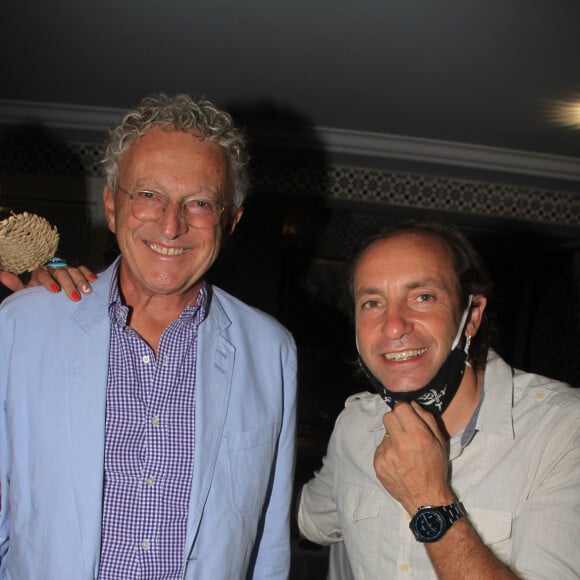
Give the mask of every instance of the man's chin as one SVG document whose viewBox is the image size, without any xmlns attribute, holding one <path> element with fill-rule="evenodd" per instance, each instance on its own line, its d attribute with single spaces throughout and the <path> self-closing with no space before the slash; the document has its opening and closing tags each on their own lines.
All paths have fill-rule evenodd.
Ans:
<svg viewBox="0 0 580 580">
<path fill-rule="evenodd" d="M 411 393 L 419 390 L 423 388 L 429 382 L 428 379 L 423 380 L 419 379 L 409 380 L 392 380 L 385 379 L 385 382 L 382 383 L 388 390 L 394 393 Z"/>
</svg>

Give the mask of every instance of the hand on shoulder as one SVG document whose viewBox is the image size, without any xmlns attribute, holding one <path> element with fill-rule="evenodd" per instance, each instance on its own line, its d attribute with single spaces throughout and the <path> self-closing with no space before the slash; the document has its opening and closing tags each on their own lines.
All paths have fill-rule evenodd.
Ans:
<svg viewBox="0 0 580 580">
<path fill-rule="evenodd" d="M 50 292 L 57 293 L 63 290 L 71 301 L 80 301 L 83 294 L 90 294 L 92 290 L 91 282 L 95 281 L 97 277 L 91 270 L 84 266 L 74 267 L 68 265 L 56 268 L 43 265 L 32 272 L 29 282 L 25 284 L 17 275 L 4 271 L 0 271 L 0 283 L 9 289 L 14 292 L 30 287 L 43 285 Z"/>
</svg>

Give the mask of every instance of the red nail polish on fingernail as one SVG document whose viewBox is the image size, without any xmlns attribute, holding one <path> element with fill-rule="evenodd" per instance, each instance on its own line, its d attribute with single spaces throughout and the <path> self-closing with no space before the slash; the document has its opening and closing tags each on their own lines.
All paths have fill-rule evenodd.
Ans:
<svg viewBox="0 0 580 580">
<path fill-rule="evenodd" d="M 93 281 L 97 280 L 97 276 L 93 274 L 92 273 L 89 277 L 89 279 Z"/>
<path fill-rule="evenodd" d="M 55 293 L 59 292 L 60 289 L 58 285 L 57 284 L 53 284 L 50 286 L 50 290 Z"/>
<path fill-rule="evenodd" d="M 80 295 L 77 291 L 73 291 L 71 294 L 71 297 L 73 301 L 79 301 L 81 300 L 81 296 Z"/>
</svg>

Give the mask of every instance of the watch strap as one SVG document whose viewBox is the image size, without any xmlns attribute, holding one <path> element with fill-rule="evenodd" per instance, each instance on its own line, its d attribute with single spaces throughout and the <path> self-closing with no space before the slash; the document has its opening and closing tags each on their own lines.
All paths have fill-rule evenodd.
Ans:
<svg viewBox="0 0 580 580">
<path fill-rule="evenodd" d="M 444 514 L 446 520 L 449 526 L 450 526 L 454 523 L 459 519 L 465 515 L 465 509 L 462 503 L 458 501 L 453 503 L 446 506 L 441 506 L 440 508 Z"/>
</svg>

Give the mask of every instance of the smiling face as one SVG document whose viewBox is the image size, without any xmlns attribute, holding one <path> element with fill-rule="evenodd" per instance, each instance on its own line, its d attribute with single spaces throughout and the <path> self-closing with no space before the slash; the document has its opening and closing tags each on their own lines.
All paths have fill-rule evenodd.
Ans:
<svg viewBox="0 0 580 580">
<path fill-rule="evenodd" d="M 227 224 L 222 222 L 214 228 L 198 229 L 189 226 L 181 213 L 179 204 L 169 204 L 164 215 L 156 221 L 141 221 L 134 217 L 131 210 L 131 199 L 120 192 L 114 193 L 105 185 L 104 194 L 105 213 L 109 227 L 116 236 L 122 256 L 120 271 L 121 288 L 125 297 L 148 297 L 162 295 L 177 295 L 189 303 L 195 300 L 203 277 L 217 257 L 225 234 L 231 234 L 241 215 L 241 210 L 237 211 Z M 230 203 L 231 187 L 229 183 L 226 158 L 219 145 L 210 141 L 198 139 L 193 133 L 154 128 L 134 142 L 119 160 L 119 186 L 130 192 L 149 190 L 165 194 L 171 202 L 193 196 L 226 203 Z"/>
<path fill-rule="evenodd" d="M 432 379 L 449 354 L 461 317 L 460 294 L 450 250 L 436 237 L 421 233 L 403 233 L 390 238 L 372 243 L 362 254 L 355 268 L 353 281 L 357 343 L 360 355 L 373 374 L 390 390 L 396 392 L 414 391 L 423 387 Z M 477 329 L 470 319 L 466 331 L 474 335 Z"/>
</svg>

